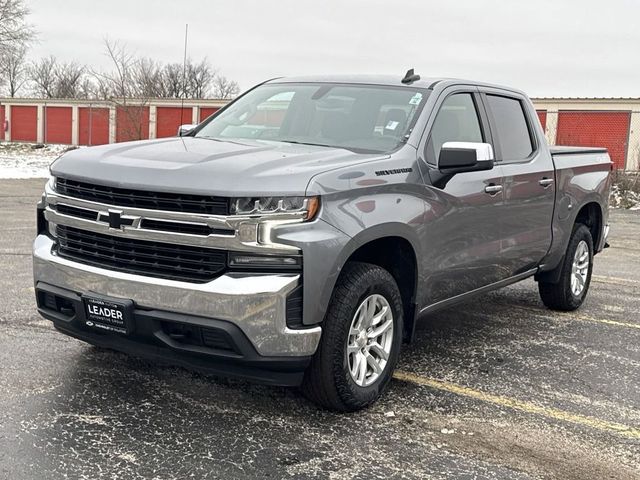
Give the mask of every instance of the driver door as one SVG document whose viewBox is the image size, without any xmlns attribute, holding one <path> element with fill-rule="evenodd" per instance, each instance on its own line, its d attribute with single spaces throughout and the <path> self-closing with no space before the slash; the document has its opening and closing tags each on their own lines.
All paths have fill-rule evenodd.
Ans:
<svg viewBox="0 0 640 480">
<path fill-rule="evenodd" d="M 429 132 L 424 152 L 424 158 L 427 168 L 425 179 L 428 195 L 426 208 L 427 222 L 423 246 L 423 268 L 426 290 L 423 294 L 423 305 L 432 305 L 505 279 L 505 273 L 500 256 L 502 233 L 500 221 L 504 200 L 502 189 L 503 176 L 501 166 L 495 166 L 490 170 L 459 173 L 442 178 L 437 166 L 441 148 L 445 142 L 467 142 L 492 143 L 487 117 L 478 94 L 475 90 L 459 90 L 448 93 L 438 108 L 438 112 Z"/>
</svg>

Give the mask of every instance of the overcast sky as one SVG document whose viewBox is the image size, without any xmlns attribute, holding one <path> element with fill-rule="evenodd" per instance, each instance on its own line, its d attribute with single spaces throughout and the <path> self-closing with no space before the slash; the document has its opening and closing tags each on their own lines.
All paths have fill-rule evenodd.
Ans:
<svg viewBox="0 0 640 480">
<path fill-rule="evenodd" d="M 185 23 L 189 24 L 188 54 L 195 60 L 205 57 L 225 75 L 238 81 L 242 89 L 269 78 L 286 75 L 325 73 L 392 73 L 401 77 L 410 66 L 424 76 L 461 77 L 506 84 L 524 89 L 532 96 L 640 96 L 640 0 L 400 0 L 212 0 L 199 2 L 175 0 L 26 0 L 31 9 L 30 20 L 39 32 L 39 43 L 32 48 L 32 55 L 39 56 L 53 54 L 62 60 L 107 67 L 108 61 L 104 55 L 103 38 L 123 40 L 138 54 L 167 62 L 182 62 Z"/>
</svg>

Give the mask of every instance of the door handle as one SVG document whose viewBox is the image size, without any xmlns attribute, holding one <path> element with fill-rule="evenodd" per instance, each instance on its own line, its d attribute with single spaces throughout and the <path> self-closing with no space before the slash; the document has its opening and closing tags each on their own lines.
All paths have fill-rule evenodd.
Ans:
<svg viewBox="0 0 640 480">
<path fill-rule="evenodd" d="M 484 191 L 489 194 L 492 195 L 502 192 L 503 188 L 502 185 L 501 185 L 490 184 L 485 187 Z"/>
<path fill-rule="evenodd" d="M 549 187 L 555 181 L 551 178 L 543 177 L 544 178 L 540 179 L 538 183 L 545 188 Z"/>
</svg>

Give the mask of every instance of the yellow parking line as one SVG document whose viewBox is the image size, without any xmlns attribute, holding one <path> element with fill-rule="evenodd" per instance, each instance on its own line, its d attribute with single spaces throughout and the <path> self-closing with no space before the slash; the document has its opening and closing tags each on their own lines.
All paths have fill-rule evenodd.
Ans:
<svg viewBox="0 0 640 480">
<path fill-rule="evenodd" d="M 632 323 L 606 319 L 602 319 L 580 314 L 553 312 L 555 314 L 550 315 L 551 312 L 544 311 L 534 308 L 515 305 L 511 305 L 516 308 L 529 311 L 537 315 L 547 318 L 561 318 L 569 320 L 579 320 L 604 324 L 628 328 L 640 329 L 640 324 L 636 324 Z"/>
<path fill-rule="evenodd" d="M 574 318 L 580 320 L 601 323 L 610 325 L 623 327 L 630 328 L 640 329 L 640 324 L 636 324 L 606 319 L 600 319 L 582 315 L 573 315 L 561 314 L 561 316 L 569 319 Z"/>
<path fill-rule="evenodd" d="M 640 429 L 619 423 L 568 412 L 554 408 L 537 405 L 533 403 L 503 396 L 491 394 L 478 390 L 449 382 L 425 377 L 402 371 L 395 371 L 394 378 L 398 380 L 432 388 L 441 391 L 447 392 L 504 407 L 525 412 L 526 413 L 540 415 L 552 419 L 571 423 L 603 431 L 615 433 L 631 439 L 640 439 Z"/>
<path fill-rule="evenodd" d="M 635 287 L 636 285 L 640 285 L 640 281 L 637 280 L 614 277 L 596 275 L 592 275 L 592 280 L 599 283 L 605 283 L 609 284 L 626 286 Z"/>
</svg>

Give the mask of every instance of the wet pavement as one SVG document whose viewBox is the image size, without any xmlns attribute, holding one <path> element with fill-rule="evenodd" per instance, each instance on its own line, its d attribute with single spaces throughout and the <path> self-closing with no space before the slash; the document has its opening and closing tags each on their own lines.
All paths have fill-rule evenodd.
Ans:
<svg viewBox="0 0 640 480">
<path fill-rule="evenodd" d="M 612 215 L 611 247 L 597 257 L 589 298 L 578 312 L 563 315 L 544 309 L 531 279 L 421 320 L 415 342 L 403 350 L 398 373 L 387 394 L 371 408 L 355 414 L 339 415 L 318 410 L 293 389 L 271 388 L 217 378 L 178 368 L 160 366 L 118 353 L 92 347 L 58 333 L 35 312 L 31 273 L 30 244 L 35 232 L 35 206 L 43 180 L 0 180 L 0 261 L 2 265 L 0 315 L 0 478 L 98 478 L 121 479 L 152 478 L 329 478 L 594 479 L 640 478 L 640 212 L 615 211 Z"/>
</svg>

